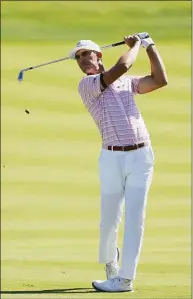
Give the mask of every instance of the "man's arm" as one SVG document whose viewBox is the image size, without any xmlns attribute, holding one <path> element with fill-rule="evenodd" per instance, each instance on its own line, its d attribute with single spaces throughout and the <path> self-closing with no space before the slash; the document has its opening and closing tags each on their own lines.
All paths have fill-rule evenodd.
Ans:
<svg viewBox="0 0 193 299">
<path fill-rule="evenodd" d="M 150 60 L 151 68 L 151 75 L 147 76 L 144 77 L 140 79 L 138 87 L 138 91 L 140 94 L 144 94 L 165 86 L 168 83 L 167 76 L 164 64 L 155 46 L 155 45 L 152 44 L 147 47 L 147 53 Z"/>
<path fill-rule="evenodd" d="M 124 38 L 125 42 L 130 48 L 126 53 L 122 55 L 114 66 L 109 70 L 104 72 L 103 74 L 103 78 L 104 82 L 107 86 L 111 84 L 115 81 L 130 69 L 130 68 L 135 61 L 138 54 L 140 48 L 141 42 L 140 38 L 137 36 L 130 36 Z"/>
</svg>

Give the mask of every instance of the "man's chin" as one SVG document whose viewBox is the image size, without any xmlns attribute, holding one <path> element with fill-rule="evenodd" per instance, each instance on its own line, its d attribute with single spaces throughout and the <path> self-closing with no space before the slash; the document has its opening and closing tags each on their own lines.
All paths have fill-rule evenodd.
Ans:
<svg viewBox="0 0 193 299">
<path fill-rule="evenodd" d="M 83 70 L 85 74 L 95 74 L 96 72 L 96 70 L 92 68 L 84 68 L 84 70 Z"/>
</svg>

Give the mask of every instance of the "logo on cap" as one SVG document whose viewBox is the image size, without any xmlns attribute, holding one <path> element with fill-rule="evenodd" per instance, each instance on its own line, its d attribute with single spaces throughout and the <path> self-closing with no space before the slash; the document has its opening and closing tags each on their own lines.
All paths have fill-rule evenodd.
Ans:
<svg viewBox="0 0 193 299">
<path fill-rule="evenodd" d="M 84 41 L 80 41 L 77 43 L 77 47 L 87 46 L 88 44 L 88 42 Z"/>
<path fill-rule="evenodd" d="M 77 48 L 79 46 L 81 46 L 81 42 L 80 40 L 77 44 Z"/>
</svg>

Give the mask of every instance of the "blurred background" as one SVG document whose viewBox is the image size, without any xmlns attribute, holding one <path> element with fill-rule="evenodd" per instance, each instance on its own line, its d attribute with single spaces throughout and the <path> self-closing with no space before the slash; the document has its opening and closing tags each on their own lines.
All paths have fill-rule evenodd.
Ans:
<svg viewBox="0 0 193 299">
<path fill-rule="evenodd" d="M 133 298 L 190 298 L 190 281 L 191 269 L 190 264 L 191 186 L 190 154 L 191 144 L 191 1 L 185 1 L 1 1 L 1 164 L 2 192 L 1 196 L 2 220 L 2 289 L 9 294 L 13 291 L 21 291 L 20 298 L 37 298 L 36 290 L 58 289 L 57 297 L 62 293 L 63 298 L 70 298 L 63 290 L 71 288 L 89 288 L 93 279 L 105 279 L 103 268 L 98 262 L 99 212 L 100 197 L 98 171 L 98 160 L 101 144 L 100 136 L 91 117 L 86 110 L 81 101 L 77 90 L 79 81 L 83 76 L 75 61 L 68 60 L 25 73 L 23 82 L 17 82 L 17 76 L 21 69 L 55 59 L 68 56 L 71 49 L 81 39 L 90 39 L 102 46 L 123 40 L 125 35 L 146 31 L 151 35 L 164 61 L 168 75 L 169 85 L 150 94 L 136 96 L 136 100 L 150 133 L 155 154 L 155 173 L 152 187 L 149 196 L 144 244 L 138 269 Z M 130 72 L 133 75 L 141 75 L 149 73 L 150 67 L 146 52 L 143 48 Z M 123 46 L 104 50 L 103 59 L 106 68 L 110 68 L 127 48 Z M 80 294 L 74 293 L 72 298 L 102 298 L 100 293 L 85 293 Z M 121 223 L 119 242 L 122 247 L 123 225 Z M 40 298 L 53 298 L 53 293 L 42 294 Z M 126 298 L 126 295 L 115 294 L 115 298 Z M 111 298 L 110 294 L 105 294 L 105 298 Z M 25 109 L 29 110 L 30 114 L 25 114 Z"/>
</svg>

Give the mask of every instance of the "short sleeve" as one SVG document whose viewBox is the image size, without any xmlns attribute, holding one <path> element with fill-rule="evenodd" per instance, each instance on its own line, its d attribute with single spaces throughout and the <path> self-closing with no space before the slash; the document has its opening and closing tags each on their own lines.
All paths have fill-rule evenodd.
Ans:
<svg viewBox="0 0 193 299">
<path fill-rule="evenodd" d="M 91 75 L 82 79 L 79 84 L 78 91 L 81 97 L 84 102 L 88 102 L 93 101 L 99 97 L 102 92 L 100 86 L 100 74 L 96 74 L 98 75 Z"/>
<path fill-rule="evenodd" d="M 131 90 L 133 94 L 139 94 L 138 90 L 138 86 L 141 78 L 143 77 L 141 76 L 131 76 L 129 77 L 131 81 Z"/>
</svg>

